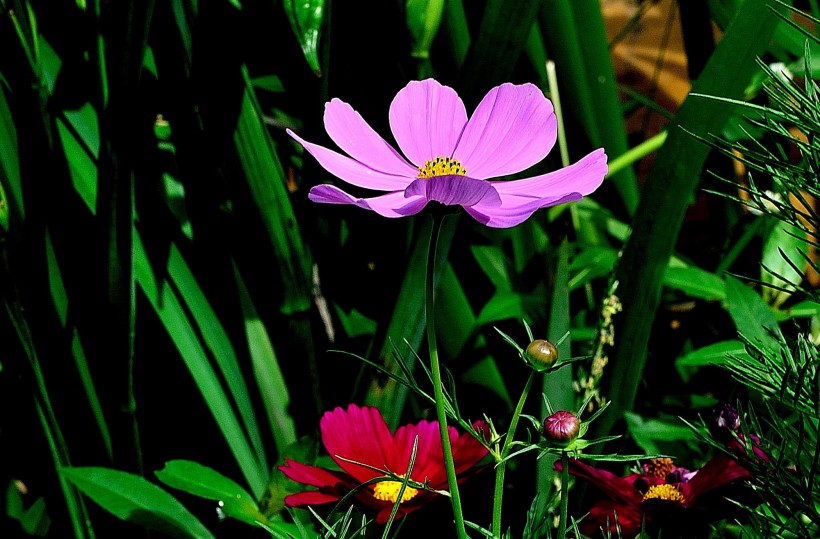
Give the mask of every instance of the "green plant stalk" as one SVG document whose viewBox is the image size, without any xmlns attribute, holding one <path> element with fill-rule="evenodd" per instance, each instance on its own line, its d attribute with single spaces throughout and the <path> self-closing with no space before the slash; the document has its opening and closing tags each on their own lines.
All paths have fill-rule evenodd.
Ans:
<svg viewBox="0 0 820 539">
<path fill-rule="evenodd" d="M 536 375 L 536 371 L 532 370 L 528 378 L 513 414 L 507 434 L 500 454 L 497 458 L 499 459 L 496 470 L 493 506 L 492 529 L 494 537 L 501 537 L 501 514 L 506 466 L 506 458 L 508 455 L 522 410 Z"/>
<path fill-rule="evenodd" d="M 668 131 L 663 131 L 641 143 L 609 162 L 607 177 L 611 176 L 662 147 L 668 136 Z"/>
<path fill-rule="evenodd" d="M 436 249 L 443 216 L 434 214 L 429 244 L 425 288 L 426 328 L 437 419 L 439 424 L 443 454 L 448 483 L 458 537 L 462 539 L 467 539 L 454 461 L 449 436 L 440 365 L 436 341 L 434 306 L 435 284 L 434 286 Z"/>
<path fill-rule="evenodd" d="M 710 148 L 685 131 L 704 137 L 720 131 L 734 109 L 721 102 L 690 97 L 685 100 L 668 131 L 669 135 L 659 152 L 646 183 L 632 225 L 632 233 L 625 247 L 616 271 L 623 311 L 617 322 L 618 337 L 603 379 L 602 391 L 612 401 L 609 409 L 593 426 L 592 436 L 602 436 L 609 433 L 612 427 L 633 405 L 646 362 L 649 336 L 662 291 L 663 277 L 681 228 L 687 205 L 700 180 L 702 168 Z M 747 82 L 756 70 L 755 58 L 765 50 L 779 19 L 773 7 L 765 0 L 747 0 L 730 26 L 694 86 L 692 92 L 731 98 L 741 98 Z"/>
<path fill-rule="evenodd" d="M 561 451 L 561 458 L 562 467 L 561 476 L 561 498 L 560 509 L 559 532 L 558 537 L 562 539 L 566 537 L 568 515 L 568 496 L 569 468 L 568 451 Z"/>
</svg>

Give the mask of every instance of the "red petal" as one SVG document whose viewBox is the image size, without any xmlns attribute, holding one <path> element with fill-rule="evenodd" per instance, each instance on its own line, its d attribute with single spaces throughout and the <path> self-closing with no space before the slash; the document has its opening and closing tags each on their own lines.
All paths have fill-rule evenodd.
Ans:
<svg viewBox="0 0 820 539">
<path fill-rule="evenodd" d="M 305 491 L 285 497 L 284 502 L 289 507 L 295 507 L 305 505 L 315 505 L 339 501 L 340 496 L 332 494 L 326 494 L 319 491 Z"/>
<path fill-rule="evenodd" d="M 285 458 L 286 464 L 279 466 L 279 470 L 290 479 L 299 483 L 318 487 L 329 486 L 333 486 L 339 483 L 349 483 L 353 482 L 351 478 L 345 474 L 314 466 L 306 465 L 294 460 Z"/>
<path fill-rule="evenodd" d="M 593 536 L 601 530 L 608 530 L 614 537 L 618 537 L 618 528 L 620 528 L 620 537 L 630 539 L 636 536 L 641 530 L 643 515 L 642 511 L 632 505 L 619 504 L 608 500 L 603 500 L 596 503 L 590 510 L 589 514 L 583 518 L 579 524 L 579 529 L 583 534 Z"/>
<path fill-rule="evenodd" d="M 682 490 L 687 506 L 693 506 L 697 504 L 697 500 L 711 491 L 721 487 L 735 480 L 750 478 L 752 474 L 729 457 L 721 453 L 715 456 L 702 467 L 688 483 L 681 485 Z"/>
<path fill-rule="evenodd" d="M 569 473 L 573 475 L 587 480 L 614 501 L 623 504 L 638 507 L 643 499 L 642 495 L 629 480 L 602 469 L 594 468 L 576 459 L 569 459 L 570 466 Z M 560 461 L 555 463 L 555 469 L 559 471 L 563 468 Z"/>
</svg>

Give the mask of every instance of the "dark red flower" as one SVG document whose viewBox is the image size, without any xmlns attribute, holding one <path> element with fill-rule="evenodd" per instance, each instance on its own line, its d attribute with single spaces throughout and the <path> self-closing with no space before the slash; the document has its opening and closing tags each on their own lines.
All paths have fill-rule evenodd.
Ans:
<svg viewBox="0 0 820 539">
<path fill-rule="evenodd" d="M 599 489 L 608 499 L 596 502 L 587 515 L 579 524 L 579 530 L 586 535 L 594 535 L 605 529 L 616 537 L 618 527 L 623 538 L 634 538 L 639 534 L 644 523 L 649 531 L 674 526 L 677 532 L 684 535 L 689 531 L 698 529 L 707 522 L 721 518 L 720 512 L 715 510 L 730 485 L 752 476 L 748 471 L 726 455 L 718 454 L 697 471 L 691 472 L 675 467 L 669 459 L 653 459 L 648 466 L 644 466 L 641 473 L 621 477 L 605 470 L 595 468 L 575 459 L 570 460 L 569 473 L 586 480 Z M 561 470 L 561 463 L 557 462 L 555 467 Z"/>
<path fill-rule="evenodd" d="M 447 484 L 438 423 L 426 421 L 400 427 L 395 434 L 391 433 L 379 410 L 373 407 L 361 407 L 351 404 L 346 411 L 340 407 L 325 413 L 320 422 L 321 437 L 326 450 L 342 471 L 335 471 L 305 464 L 289 459 L 279 469 L 293 481 L 319 488 L 285 497 L 286 506 L 314 505 L 338 501 L 352 491 L 351 500 L 357 504 L 377 511 L 376 522 L 382 524 L 387 521 L 395 503 L 402 483 L 394 480 L 387 480 L 368 485 L 361 484 L 376 478 L 406 475 L 416 437 L 418 441 L 416 459 L 410 474 L 410 480 L 436 490 L 447 490 Z M 461 476 L 488 454 L 487 449 L 470 434 L 459 435 L 455 428 L 448 427 L 457 474 Z M 396 515 L 397 519 L 436 499 L 437 493 L 407 485 Z M 349 461 L 367 465 L 363 466 Z"/>
</svg>

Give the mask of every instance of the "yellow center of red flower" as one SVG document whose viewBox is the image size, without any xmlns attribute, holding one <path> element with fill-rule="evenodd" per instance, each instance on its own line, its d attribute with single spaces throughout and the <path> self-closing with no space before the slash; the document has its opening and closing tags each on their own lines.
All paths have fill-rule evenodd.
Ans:
<svg viewBox="0 0 820 539">
<path fill-rule="evenodd" d="M 643 501 L 654 499 L 684 503 L 684 498 L 680 490 L 673 485 L 669 484 L 662 484 L 658 485 L 655 485 L 649 488 L 647 492 L 644 494 Z"/>
<path fill-rule="evenodd" d="M 430 178 L 438 176 L 453 175 L 459 175 L 466 176 L 467 172 L 461 165 L 459 161 L 446 157 L 439 156 L 433 160 L 425 162 L 424 166 L 419 168 L 418 178 Z"/>
<path fill-rule="evenodd" d="M 374 490 L 373 494 L 375 498 L 381 501 L 386 501 L 394 504 L 398 498 L 399 492 L 403 483 L 398 481 L 387 480 L 379 482 L 374 485 Z M 413 498 L 418 494 L 418 490 L 406 485 L 401 498 L 401 503 L 407 502 Z M 398 477 L 404 477 L 402 474 Z"/>
</svg>

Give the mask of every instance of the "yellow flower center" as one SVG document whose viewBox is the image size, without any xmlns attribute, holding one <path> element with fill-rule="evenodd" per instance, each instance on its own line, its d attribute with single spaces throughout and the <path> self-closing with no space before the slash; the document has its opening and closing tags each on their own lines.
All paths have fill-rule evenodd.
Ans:
<svg viewBox="0 0 820 539">
<path fill-rule="evenodd" d="M 673 485 L 669 484 L 661 484 L 650 487 L 646 493 L 644 494 L 643 501 L 654 499 L 684 503 L 684 498 L 680 490 Z"/>
<path fill-rule="evenodd" d="M 459 161 L 446 157 L 438 157 L 433 160 L 425 162 L 424 166 L 419 168 L 418 178 L 430 178 L 438 176 L 453 175 L 459 175 L 466 176 L 467 172 L 461 165 Z"/>
<path fill-rule="evenodd" d="M 375 498 L 381 501 L 386 501 L 394 504 L 398 498 L 398 495 L 403 483 L 398 481 L 387 480 L 379 482 L 374 485 L 374 490 L 373 494 Z M 419 490 L 413 488 L 408 485 L 405 488 L 401 499 L 401 503 L 407 502 L 416 496 Z M 398 477 L 404 477 L 402 474 Z"/>
<path fill-rule="evenodd" d="M 668 474 L 672 472 L 674 465 L 671 458 L 654 458 L 644 465 L 644 471 L 645 475 L 658 478 L 666 478 Z"/>
</svg>

